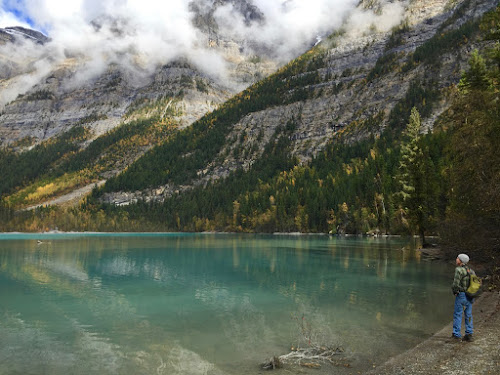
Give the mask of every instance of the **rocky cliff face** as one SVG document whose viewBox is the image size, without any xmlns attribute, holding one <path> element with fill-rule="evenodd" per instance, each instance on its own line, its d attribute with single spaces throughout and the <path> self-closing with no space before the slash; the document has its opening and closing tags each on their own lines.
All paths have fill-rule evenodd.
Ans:
<svg viewBox="0 0 500 375">
<path fill-rule="evenodd" d="M 406 71 L 400 70 L 415 50 L 439 32 L 444 33 L 458 28 L 465 22 L 478 17 L 494 6 L 494 2 L 483 0 L 463 1 L 433 0 L 410 2 L 405 11 L 405 15 L 400 28 L 389 32 L 375 32 L 362 36 L 346 33 L 323 43 L 324 66 L 317 70 L 322 82 L 306 87 L 311 93 L 307 100 L 250 114 L 239 122 L 228 136 L 227 148 L 233 148 L 237 145 L 229 140 L 239 138 L 243 132 L 246 136 L 242 147 L 250 149 L 257 135 L 263 132 L 264 136 L 262 143 L 266 143 L 279 125 L 284 125 L 293 118 L 298 124 L 293 137 L 295 155 L 305 162 L 318 152 L 338 132 L 350 127 L 355 138 L 379 132 L 387 123 L 387 116 L 396 103 L 407 94 L 411 82 L 418 81 L 444 93 L 450 87 L 457 84 L 463 71 L 467 66 L 470 53 L 475 47 L 472 43 L 465 44 L 455 51 L 443 54 L 438 68 L 433 71 L 422 65 Z M 221 178 L 240 166 L 247 167 L 258 157 L 261 149 L 254 153 L 248 153 L 246 159 L 225 158 L 222 164 L 214 164 L 201 173 L 203 180 Z M 354 127 L 361 122 L 382 112 L 384 116 L 379 129 L 370 129 L 365 132 Z M 368 77 L 382 56 L 393 56 L 392 62 L 387 62 L 387 71 L 379 77 Z M 447 106 L 446 96 L 435 106 L 434 113 L 424 121 L 427 128 L 432 127 L 435 119 Z M 449 21 L 461 4 L 465 10 L 455 19 Z M 398 45 L 391 45 L 391 36 L 397 33 L 399 37 Z M 221 154 L 232 155 L 225 148 Z"/>
<path fill-rule="evenodd" d="M 292 120 L 298 125 L 290 138 L 293 143 L 294 154 L 304 163 L 321 150 L 339 131 L 349 135 L 345 139 L 353 140 L 380 133 L 387 124 L 389 114 L 396 104 L 407 95 L 412 82 L 417 82 L 441 94 L 439 102 L 435 103 L 432 113 L 424 119 L 424 125 L 431 129 L 435 120 L 448 106 L 447 92 L 457 84 L 463 71 L 467 66 L 470 53 L 473 49 L 480 46 L 470 41 L 441 52 L 438 62 L 431 68 L 422 63 L 411 67 L 410 61 L 414 52 L 438 33 L 444 34 L 455 31 L 466 22 L 477 18 L 497 4 L 488 0 L 455 1 L 441 0 L 421 0 L 408 3 L 400 26 L 388 32 L 377 32 L 376 27 L 364 35 L 346 32 L 324 41 L 320 46 L 323 63 L 315 72 L 321 77 L 321 82 L 306 86 L 307 99 L 283 106 L 277 106 L 249 114 L 236 123 L 226 138 L 226 145 L 216 158 L 198 173 L 198 179 L 194 184 L 202 184 L 223 178 L 239 168 L 248 169 L 261 155 L 265 145 L 275 133 L 277 128 Z M 174 192 L 190 188 L 167 185 L 153 190 L 132 193 L 118 192 L 105 195 L 104 201 L 125 204 L 141 199 L 151 200 L 162 200 Z M 370 128 L 363 126 L 376 116 L 379 120 Z M 377 6 L 378 1 L 362 2 L 365 7 Z M 381 69 L 383 73 L 373 74 L 376 69 Z M 237 147 L 242 151 L 233 152 Z M 255 148 L 256 143 L 263 146 Z"/>
<path fill-rule="evenodd" d="M 60 134 L 76 124 L 83 124 L 91 130 L 95 137 L 119 125 L 124 119 L 124 115 L 140 100 L 154 101 L 169 95 L 180 99 L 178 120 L 181 128 L 188 125 L 229 98 L 238 91 L 275 71 L 277 62 L 262 56 L 257 56 L 243 48 L 244 41 L 233 41 L 219 34 L 213 14 L 217 6 L 231 3 L 249 22 L 258 21 L 260 14 L 257 8 L 245 1 L 216 1 L 211 8 L 206 9 L 207 2 L 192 2 L 195 25 L 204 33 L 203 48 L 214 50 L 224 58 L 229 69 L 228 76 L 210 76 L 201 72 L 193 65 L 181 58 L 157 67 L 154 72 L 141 71 L 140 61 L 131 69 L 125 69 L 118 64 L 111 63 L 103 73 L 91 79 L 85 79 L 87 68 L 85 58 L 66 51 L 63 59 L 54 57 L 49 38 L 39 32 L 19 27 L 0 29 L 0 144 L 8 145 L 27 138 L 37 143 Z M 114 32 L 123 33 L 127 23 L 115 22 Z M 103 20 L 95 20 L 94 27 L 98 30 Z M 28 54 L 27 50 L 38 52 Z"/>
<path fill-rule="evenodd" d="M 178 120 L 185 126 L 228 98 L 232 94 L 231 90 L 216 83 L 205 77 L 188 65 L 172 64 L 161 67 L 151 76 L 144 77 L 144 83 L 136 82 L 117 66 L 110 66 L 105 73 L 92 82 L 87 82 L 77 87 L 66 87 L 66 83 L 78 72 L 78 62 L 73 59 L 68 59 L 54 69 L 28 92 L 19 96 L 4 107 L 0 119 L 0 141 L 5 144 L 28 137 L 41 141 L 57 135 L 77 124 L 83 124 L 92 130 L 95 137 L 119 125 L 130 106 L 142 99 L 155 100 L 167 94 L 178 96 L 182 92 L 182 102 L 183 110 Z M 196 79 L 199 84 L 203 83 L 203 91 L 195 85 Z M 8 85 L 9 81 L 2 84 Z"/>
</svg>

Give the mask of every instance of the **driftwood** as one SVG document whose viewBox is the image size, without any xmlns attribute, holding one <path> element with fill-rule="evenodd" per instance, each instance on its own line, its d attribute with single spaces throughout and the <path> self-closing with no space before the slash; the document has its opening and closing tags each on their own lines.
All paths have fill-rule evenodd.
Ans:
<svg viewBox="0 0 500 375">
<path fill-rule="evenodd" d="M 277 368 L 281 368 L 284 364 L 297 364 L 304 367 L 313 368 L 320 368 L 322 363 L 328 363 L 337 367 L 340 364 L 336 357 L 344 352 L 343 347 L 309 347 L 307 348 L 292 348 L 291 352 L 285 355 L 277 356 L 279 357 L 274 356 L 268 361 L 262 364 L 260 368 L 267 370 L 272 370 Z M 346 366 L 346 363 L 341 365 Z"/>
<path fill-rule="evenodd" d="M 299 334 L 296 340 L 297 345 L 291 347 L 290 353 L 278 356 L 274 356 L 260 366 L 262 369 L 271 370 L 282 367 L 286 364 L 293 364 L 311 368 L 320 368 L 322 364 L 328 363 L 334 366 L 340 366 L 349 367 L 350 365 L 343 360 L 341 356 L 345 351 L 341 346 L 326 346 L 317 344 L 329 339 L 326 337 L 321 337 L 314 332 L 310 323 L 306 319 L 303 313 L 301 317 L 295 316 L 291 318 L 296 321 Z"/>
</svg>

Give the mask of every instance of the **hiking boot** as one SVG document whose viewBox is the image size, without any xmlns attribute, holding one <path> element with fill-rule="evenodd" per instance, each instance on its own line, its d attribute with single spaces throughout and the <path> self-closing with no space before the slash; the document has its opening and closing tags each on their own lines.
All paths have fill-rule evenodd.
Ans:
<svg viewBox="0 0 500 375">
<path fill-rule="evenodd" d="M 450 338 L 445 342 L 450 343 L 459 342 L 463 339 L 460 337 L 456 336 L 452 334 Z"/>
<path fill-rule="evenodd" d="M 472 334 L 465 334 L 462 340 L 463 341 L 469 342 L 473 342 L 474 340 Z"/>
</svg>

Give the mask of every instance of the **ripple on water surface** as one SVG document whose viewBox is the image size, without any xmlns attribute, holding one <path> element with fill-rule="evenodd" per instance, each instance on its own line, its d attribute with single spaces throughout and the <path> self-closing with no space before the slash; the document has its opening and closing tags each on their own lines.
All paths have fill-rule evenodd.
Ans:
<svg viewBox="0 0 500 375">
<path fill-rule="evenodd" d="M 319 236 L 205 235 L 196 234 L 30 235 L 0 235 L 0 291 L 2 298 L 0 309 L 0 361 L 3 373 L 49 374 L 258 374 L 260 364 L 272 356 L 289 353 L 291 347 L 319 344 L 345 348 L 335 372 L 361 371 L 422 341 L 448 321 L 450 308 L 449 279 L 453 270 L 442 264 L 423 261 L 411 242 L 400 239 L 341 239 Z M 318 372 L 331 373 L 331 364 L 324 364 Z M 301 371 L 319 373 L 303 367 Z M 299 368 L 289 367 L 295 373 Z"/>
</svg>

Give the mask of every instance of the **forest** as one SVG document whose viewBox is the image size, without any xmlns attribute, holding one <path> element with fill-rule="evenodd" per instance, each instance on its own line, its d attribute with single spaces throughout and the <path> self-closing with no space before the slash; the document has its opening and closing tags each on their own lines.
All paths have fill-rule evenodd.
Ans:
<svg viewBox="0 0 500 375">
<path fill-rule="evenodd" d="M 484 15 L 481 22 L 464 24 L 458 31 L 438 35 L 416 50 L 403 69 L 422 64 L 432 70 L 439 53 L 478 35 L 487 47 L 473 53 L 459 83 L 447 93 L 452 105 L 435 121 L 432 131 L 422 131 L 422 121 L 430 114 L 443 93 L 435 90 L 436 82 L 415 79 L 410 85 L 406 96 L 399 101 L 389 114 L 379 113 L 349 125 L 337 134 L 310 163 L 302 164 L 291 154 L 291 135 L 300 116 L 279 128 L 264 147 L 262 154 L 248 170 L 238 169 L 226 178 L 177 193 L 162 202 L 142 201 L 126 206 L 105 205 L 100 199 L 105 192 L 132 191 L 172 183 L 177 185 L 190 183 L 201 169 L 221 151 L 231 126 L 248 113 L 284 103 L 300 102 L 315 94 L 310 88 L 326 78 L 317 73 L 324 60 L 321 51 L 314 49 L 280 69 L 277 73 L 242 92 L 185 130 L 174 132 L 175 124 L 159 129 L 155 141 L 159 146 L 149 151 L 121 174 L 109 180 L 75 208 L 48 207 L 20 213 L 5 198 L 0 205 L 1 231 L 43 231 L 52 229 L 90 231 L 187 231 L 288 232 L 375 235 L 394 234 L 419 235 L 424 245 L 430 244 L 429 236 L 438 236 L 449 249 L 467 248 L 487 256 L 498 254 L 500 237 L 500 100 L 500 8 Z M 38 175 L 46 172 L 58 153 L 70 155 L 49 172 L 54 174 L 75 173 L 93 165 L 95 155 L 119 139 L 130 139 L 155 125 L 155 119 L 133 123 L 109 134 L 82 152 L 76 152 L 75 140 L 86 136 L 78 126 L 64 137 L 19 156 L 7 151 L 1 151 L 2 192 L 11 192 L 20 182 L 32 180 Z M 390 52 L 366 77 L 373 79 L 393 68 L 395 58 Z M 386 126 L 380 131 L 355 141 L 349 135 L 353 129 L 380 129 L 385 117 Z M 16 168 L 23 168 L 28 172 L 17 178 Z M 396 34 L 391 43 L 398 43 Z"/>
</svg>

